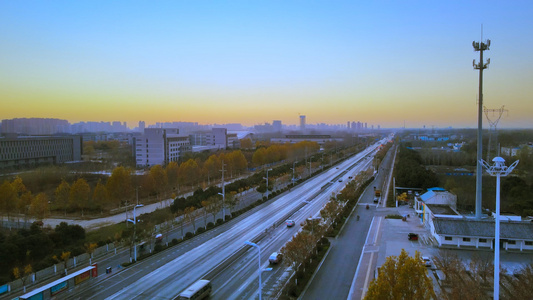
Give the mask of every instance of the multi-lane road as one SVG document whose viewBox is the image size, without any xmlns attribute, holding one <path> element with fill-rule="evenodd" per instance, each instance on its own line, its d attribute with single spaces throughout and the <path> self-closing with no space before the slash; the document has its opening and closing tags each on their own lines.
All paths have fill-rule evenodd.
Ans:
<svg viewBox="0 0 533 300">
<path fill-rule="evenodd" d="M 327 202 L 332 194 L 340 191 L 348 180 L 348 176 L 352 176 L 367 168 L 371 164 L 373 155 L 376 151 L 378 143 L 358 154 L 301 184 L 290 191 L 238 218 L 200 236 L 148 258 L 105 280 L 70 291 L 61 296 L 66 298 L 95 299 L 172 299 L 189 285 L 201 278 L 207 278 L 213 282 L 213 299 L 249 299 L 258 294 L 258 270 L 257 249 L 246 245 L 245 241 L 253 241 L 261 247 L 261 268 L 268 268 L 268 256 L 274 251 L 278 250 L 298 231 L 299 223 L 309 216 L 315 216 Z M 274 291 L 280 278 L 283 278 L 285 271 L 282 266 L 276 266 L 269 272 L 262 272 L 262 279 L 265 284 L 262 291 L 263 295 Z M 295 218 L 297 226 L 287 229 L 283 223 L 286 218 Z"/>
</svg>

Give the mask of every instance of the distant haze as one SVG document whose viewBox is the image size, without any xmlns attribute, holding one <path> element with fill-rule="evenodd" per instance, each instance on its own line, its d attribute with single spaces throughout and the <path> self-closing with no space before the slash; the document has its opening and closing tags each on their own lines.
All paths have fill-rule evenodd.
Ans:
<svg viewBox="0 0 533 300">
<path fill-rule="evenodd" d="M 357 121 L 389 127 L 428 127 L 477 127 L 478 72 L 472 69 L 472 59 L 479 61 L 479 53 L 473 51 L 472 41 L 480 41 L 480 26 L 484 26 L 484 39 L 491 39 L 491 49 L 484 54 L 492 60 L 484 75 L 484 99 L 486 108 L 500 108 L 503 104 L 510 112 L 501 119 L 500 127 L 533 127 L 533 17 L 533 2 L 526 1 L 437 1 L 144 1 L 4 1 L 0 7 L 0 119 L 35 117 L 67 119 L 71 122 L 86 121 L 127 121 L 130 127 L 142 119 L 148 124 L 169 121 L 184 121 L 204 123 L 239 123 L 250 125 L 280 120 L 285 124 L 298 124 L 298 113 L 307 115 L 307 123 L 343 123 Z"/>
</svg>

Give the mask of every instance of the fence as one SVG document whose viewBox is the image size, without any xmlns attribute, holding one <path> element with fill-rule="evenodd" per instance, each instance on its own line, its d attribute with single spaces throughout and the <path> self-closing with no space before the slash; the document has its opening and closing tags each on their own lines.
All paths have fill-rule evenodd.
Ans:
<svg viewBox="0 0 533 300">
<path fill-rule="evenodd" d="M 64 261 L 31 274 L 27 278 L 25 282 L 26 288 L 30 287 L 55 276 L 60 275 L 64 272 L 65 265 Z M 73 258 L 69 258 L 66 264 L 67 268 L 67 272 L 71 269 L 89 264 L 91 260 L 91 255 L 87 253 L 84 253 Z M 0 295 L 3 295 L 3 293 L 16 291 L 24 288 L 22 280 L 18 279 L 1 286 L 0 287 Z M 113 244 L 107 244 L 97 248 L 93 252 L 93 258 L 105 255 L 111 252 L 115 253 L 116 246 Z"/>
</svg>

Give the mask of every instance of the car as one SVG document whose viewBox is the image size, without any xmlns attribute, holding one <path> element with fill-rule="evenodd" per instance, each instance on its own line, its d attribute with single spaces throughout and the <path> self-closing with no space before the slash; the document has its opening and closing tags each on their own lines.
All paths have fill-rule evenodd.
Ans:
<svg viewBox="0 0 533 300">
<path fill-rule="evenodd" d="M 422 256 L 422 260 L 425 266 L 427 267 L 431 267 L 432 265 L 430 257 L 426 256 Z"/>
<path fill-rule="evenodd" d="M 277 264 L 281 262 L 282 260 L 282 254 L 277 252 L 273 252 L 270 256 L 269 259 L 269 263 L 272 264 Z"/>
<path fill-rule="evenodd" d="M 286 226 L 288 227 L 292 227 L 295 226 L 295 221 L 293 220 L 287 220 L 286 222 Z"/>
<path fill-rule="evenodd" d="M 343 180 L 341 179 L 337 180 L 340 182 L 343 182 Z"/>
<path fill-rule="evenodd" d="M 408 236 L 408 240 L 418 240 L 418 234 L 414 233 L 409 233 Z"/>
</svg>

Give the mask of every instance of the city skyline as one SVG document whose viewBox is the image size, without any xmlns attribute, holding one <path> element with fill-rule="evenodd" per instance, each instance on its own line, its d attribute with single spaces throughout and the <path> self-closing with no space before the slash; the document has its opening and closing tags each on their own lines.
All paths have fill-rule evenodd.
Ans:
<svg viewBox="0 0 533 300">
<path fill-rule="evenodd" d="M 519 1 L 508 4 L 491 1 L 473 1 L 466 3 L 421 3 L 410 2 L 364 3 L 280 2 L 251 3 L 238 1 L 232 3 L 164 1 L 155 3 L 41 1 L 29 5 L 18 2 L 3 3 L 0 12 L 0 25 L 3 29 L 0 62 L 0 119 L 32 117 L 65 119 L 72 123 L 95 120 L 128 122 L 129 127 L 143 119 L 148 124 L 177 121 L 207 124 L 241 123 L 246 126 L 281 120 L 284 125 L 297 125 L 299 114 L 306 115 L 308 124 L 341 124 L 351 121 L 380 124 L 382 128 L 401 127 L 416 128 L 427 127 L 476 128 L 478 72 L 472 69 L 472 60 L 479 58 L 472 48 L 472 41 L 480 41 L 480 28 L 483 23 L 483 40 L 491 39 L 491 48 L 484 55 L 492 61 L 484 75 L 484 103 L 487 108 L 498 108 L 504 105 L 509 111 L 498 124 L 500 128 L 533 128 L 533 102 L 527 97 L 533 93 L 533 62 L 528 59 L 533 34 L 532 3 Z"/>
</svg>

